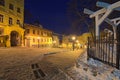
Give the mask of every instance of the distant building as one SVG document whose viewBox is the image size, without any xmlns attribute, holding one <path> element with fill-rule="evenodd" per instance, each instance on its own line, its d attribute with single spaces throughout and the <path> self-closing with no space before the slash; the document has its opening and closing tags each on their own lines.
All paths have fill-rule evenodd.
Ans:
<svg viewBox="0 0 120 80">
<path fill-rule="evenodd" d="M 67 48 L 72 49 L 74 45 L 75 50 L 76 48 L 77 50 L 80 46 L 78 36 L 74 35 L 70 35 L 66 36 L 64 35 L 62 39 L 62 46 L 63 48 Z M 75 39 L 73 41 L 73 36 Z"/>
<path fill-rule="evenodd" d="M 24 0 L 0 0 L 0 47 L 6 47 L 4 46 L 8 47 L 15 46 L 19 46 L 23 45 L 24 33 L 23 25 L 24 19 Z"/>
<path fill-rule="evenodd" d="M 59 47 L 60 43 L 59 36 L 58 36 L 54 34 L 52 37 L 53 39 L 53 47 Z"/>
<path fill-rule="evenodd" d="M 53 42 L 52 37 L 52 31 L 42 28 L 42 26 L 41 25 L 37 26 L 29 24 L 25 24 L 24 26 L 25 30 L 25 46 L 28 47 L 51 47 Z"/>
</svg>

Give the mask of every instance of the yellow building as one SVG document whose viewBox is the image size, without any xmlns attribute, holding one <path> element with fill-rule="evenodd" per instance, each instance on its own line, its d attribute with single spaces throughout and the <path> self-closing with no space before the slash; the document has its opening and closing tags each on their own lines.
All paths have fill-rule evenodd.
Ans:
<svg viewBox="0 0 120 80">
<path fill-rule="evenodd" d="M 77 50 L 80 46 L 78 38 L 78 36 L 72 35 L 65 36 L 65 34 L 62 39 L 62 46 L 63 48 L 67 48 L 72 49 L 74 45 L 75 50 L 76 48 Z M 74 36 L 74 40 L 73 38 Z"/>
<path fill-rule="evenodd" d="M 23 45 L 24 33 L 23 25 L 24 19 L 24 0 L 0 0 L 0 47 L 3 46 L 9 47 L 12 46 L 19 46 Z"/>
<path fill-rule="evenodd" d="M 51 47 L 53 42 L 52 39 L 52 31 L 42 28 L 42 26 L 41 25 L 37 26 L 29 24 L 24 24 L 25 32 L 25 46 L 28 47 Z"/>
<path fill-rule="evenodd" d="M 71 36 L 66 36 L 64 35 L 62 39 L 62 47 L 65 48 L 72 48 L 72 42 L 69 40 L 71 40 Z"/>
</svg>

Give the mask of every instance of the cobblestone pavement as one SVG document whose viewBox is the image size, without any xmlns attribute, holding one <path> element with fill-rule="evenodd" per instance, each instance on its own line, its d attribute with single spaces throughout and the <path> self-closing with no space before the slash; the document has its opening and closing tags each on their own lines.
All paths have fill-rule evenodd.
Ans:
<svg viewBox="0 0 120 80">
<path fill-rule="evenodd" d="M 45 54 L 58 52 L 69 51 L 65 49 L 51 48 L 27 48 L 19 47 L 15 47 L 13 48 L 0 48 L 0 80 L 37 80 L 35 76 L 34 72 L 31 66 L 32 64 L 36 64 L 36 62 L 39 66 L 40 64 L 40 62 L 44 55 Z"/>
<path fill-rule="evenodd" d="M 70 51 L 66 49 L 50 48 L 30 48 L 17 47 L 13 48 L 0 48 L 0 80 L 73 80 L 65 74 L 59 69 L 63 69 L 63 70 L 69 65 L 73 64 L 75 62 L 74 59 L 81 53 L 78 51 Z M 58 54 L 55 54 L 56 53 Z M 76 54 L 78 55 L 75 55 Z M 71 58 L 72 57 L 74 58 Z"/>
<path fill-rule="evenodd" d="M 44 56 L 45 57 L 41 60 L 44 61 L 49 62 L 53 64 L 53 65 L 58 67 L 59 68 L 64 71 L 66 71 L 67 68 L 71 68 L 70 67 L 75 65 L 77 58 L 86 50 L 84 49 L 80 49 L 78 50 L 65 52 L 61 52 L 58 54 L 52 54 Z"/>
</svg>

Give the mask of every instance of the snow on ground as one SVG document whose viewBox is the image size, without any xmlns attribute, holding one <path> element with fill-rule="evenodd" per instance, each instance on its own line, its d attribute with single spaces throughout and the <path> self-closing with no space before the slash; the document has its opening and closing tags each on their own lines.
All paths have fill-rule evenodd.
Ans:
<svg viewBox="0 0 120 80">
<path fill-rule="evenodd" d="M 39 62 L 42 58 L 44 54 L 52 53 L 56 52 L 67 51 L 66 49 L 50 48 L 33 48 L 19 47 L 15 47 L 13 48 L 0 48 L 0 80 L 2 79 L 5 80 L 37 80 L 33 78 L 33 75 L 34 77 L 33 72 L 31 68 L 31 64 L 33 64 Z"/>
<path fill-rule="evenodd" d="M 69 69 L 68 69 L 67 73 L 73 78 L 76 80 L 120 80 L 120 70 L 118 70 L 114 68 L 102 63 L 102 62 L 95 60 L 91 58 L 87 61 L 87 53 L 84 53 L 83 55 L 79 57 L 80 58 L 76 61 L 76 65 L 73 67 Z"/>
</svg>

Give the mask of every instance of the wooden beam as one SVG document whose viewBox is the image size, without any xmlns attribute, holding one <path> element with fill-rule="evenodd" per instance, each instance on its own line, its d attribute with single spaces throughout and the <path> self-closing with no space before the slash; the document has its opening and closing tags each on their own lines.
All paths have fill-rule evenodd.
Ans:
<svg viewBox="0 0 120 80">
<path fill-rule="evenodd" d="M 96 6 L 101 7 L 103 7 L 107 9 L 108 7 L 108 6 L 112 5 L 111 4 L 103 2 L 97 1 Z M 116 8 L 113 10 L 120 11 L 120 7 Z"/>
<path fill-rule="evenodd" d="M 120 23 L 120 17 L 112 19 L 111 20 L 117 27 Z"/>
<path fill-rule="evenodd" d="M 99 10 L 90 15 L 90 18 L 96 17 L 95 16 L 106 12 L 106 8 L 103 8 Z"/>
<path fill-rule="evenodd" d="M 116 8 L 120 8 L 120 1 L 119 1 L 115 3 L 114 3 L 109 6 L 108 5 L 108 9 L 111 9 L 112 10 Z"/>
<path fill-rule="evenodd" d="M 84 8 L 84 13 L 90 15 L 94 13 L 94 12 L 88 9 Z"/>
</svg>

